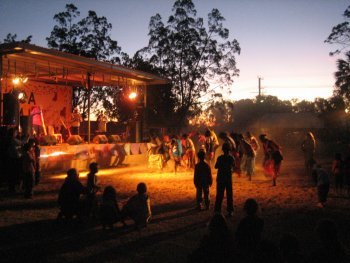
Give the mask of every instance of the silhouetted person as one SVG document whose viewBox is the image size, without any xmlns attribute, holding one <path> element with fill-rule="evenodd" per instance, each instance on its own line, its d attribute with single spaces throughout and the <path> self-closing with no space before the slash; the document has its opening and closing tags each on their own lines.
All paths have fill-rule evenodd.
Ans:
<svg viewBox="0 0 350 263">
<path fill-rule="evenodd" d="M 323 219 L 318 222 L 316 227 L 316 231 L 318 235 L 319 241 L 318 248 L 313 251 L 310 257 L 307 261 L 309 263 L 327 263 L 334 262 L 341 263 L 350 262 L 349 258 L 344 249 L 342 245 L 338 239 L 338 233 L 337 228 L 334 222 L 328 219 Z"/>
<path fill-rule="evenodd" d="M 22 165 L 23 177 L 24 197 L 27 198 L 32 198 L 33 193 L 33 189 L 35 182 L 35 169 L 36 165 L 35 160 L 34 144 L 31 142 L 27 142 L 23 147 Z"/>
<path fill-rule="evenodd" d="M 288 233 L 284 234 L 283 234 L 280 240 L 279 245 L 280 254 L 282 263 L 299 263 L 304 262 L 303 258 L 300 252 L 299 243 L 298 239 L 293 234 Z"/>
<path fill-rule="evenodd" d="M 312 171 L 314 156 L 316 147 L 316 141 L 311 131 L 307 132 L 301 146 L 302 152 L 303 150 L 304 158 L 305 174 L 308 176 L 310 176 Z"/>
<path fill-rule="evenodd" d="M 218 263 L 232 262 L 233 248 L 232 244 L 233 240 L 232 234 L 228 228 L 227 223 L 225 219 L 221 213 L 215 213 L 210 221 L 208 228 L 208 233 L 201 240 L 198 248 L 192 252 L 189 256 L 188 261 L 190 263 L 209 263 L 213 262 Z"/>
<path fill-rule="evenodd" d="M 122 209 L 122 214 L 124 219 L 125 218 L 129 217 L 134 221 L 137 228 L 144 227 L 148 226 L 147 225 L 147 224 L 151 218 L 151 214 L 150 199 L 147 193 L 147 188 L 145 183 L 139 183 L 137 186 L 137 194 L 131 197 L 127 202 Z"/>
<path fill-rule="evenodd" d="M 255 263 L 281 263 L 281 261 L 278 248 L 274 243 L 268 240 L 262 240 L 259 244 L 257 248 L 255 253 L 254 253 L 252 261 L 248 261 L 250 262 Z M 248 262 L 246 261 L 245 261 L 243 262 Z"/>
<path fill-rule="evenodd" d="M 255 199 L 250 198 L 245 201 L 244 208 L 246 215 L 239 223 L 235 235 L 237 246 L 239 253 L 246 257 L 253 254 L 260 242 L 262 233 L 264 226 L 264 221 L 260 218 L 259 218 L 257 214 L 258 210 L 258 204 Z"/>
<path fill-rule="evenodd" d="M 93 212 L 95 212 L 96 212 L 97 204 L 96 194 L 100 188 L 98 185 L 97 178 L 96 174 L 98 173 L 98 164 L 95 162 L 93 162 L 89 164 L 89 170 L 90 170 L 87 176 L 87 183 L 86 187 L 87 191 L 86 200 L 86 204 L 87 212 L 86 210 L 88 217 L 92 212 L 95 216 L 97 214 Z"/>
<path fill-rule="evenodd" d="M 341 195 L 343 190 L 343 177 L 344 163 L 341 153 L 336 153 L 332 162 L 332 174 L 334 178 L 335 187 L 335 191 L 337 195 Z"/>
<path fill-rule="evenodd" d="M 38 185 L 40 181 L 41 177 L 41 170 L 40 159 L 40 155 L 41 149 L 40 149 L 38 137 L 35 136 L 35 137 L 28 140 L 28 144 L 29 143 L 33 144 L 35 159 L 35 185 Z"/>
<path fill-rule="evenodd" d="M 330 181 L 329 174 L 326 170 L 322 168 L 320 164 L 316 165 L 315 173 L 317 182 L 317 186 L 318 202 L 317 206 L 321 207 L 322 208 L 325 206 L 327 199 L 329 191 L 330 185 Z"/>
<path fill-rule="evenodd" d="M 234 157 L 229 154 L 230 149 L 230 145 L 227 143 L 223 143 L 222 148 L 223 154 L 218 157 L 215 166 L 216 169 L 218 169 L 217 176 L 217 189 L 215 207 L 215 212 L 221 212 L 221 207 L 224 196 L 226 190 L 227 204 L 227 216 L 232 216 L 234 208 L 233 207 L 233 201 L 232 178 L 232 173 L 235 167 L 235 162 Z"/>
<path fill-rule="evenodd" d="M 114 187 L 112 186 L 107 186 L 104 190 L 102 197 L 102 203 L 100 209 L 100 220 L 104 230 L 108 227 L 113 230 L 113 225 L 118 222 L 122 222 L 125 227 L 126 225 L 122 217 L 121 211 L 118 204 L 117 199 L 116 191 Z"/>
<path fill-rule="evenodd" d="M 204 161 L 205 157 L 205 152 L 202 150 L 200 150 L 197 155 L 199 162 L 195 165 L 194 174 L 194 184 L 196 188 L 196 194 L 197 210 L 201 210 L 203 200 L 202 195 L 204 195 L 204 199 L 205 209 L 208 210 L 209 208 L 210 203 L 209 194 L 209 189 L 212 184 L 212 175 L 210 166 Z"/>
<path fill-rule="evenodd" d="M 60 209 L 57 219 L 65 218 L 70 220 L 74 217 L 81 219 L 82 214 L 83 210 L 83 205 L 80 199 L 81 194 L 86 194 L 86 189 L 79 180 L 79 175 L 74 167 L 67 171 L 67 176 L 62 186 L 59 191 L 58 202 Z"/>
<path fill-rule="evenodd" d="M 18 128 L 11 128 L 8 133 L 9 137 L 9 144 L 7 148 L 8 164 L 7 163 L 8 186 L 10 194 L 12 194 L 16 192 L 16 185 L 18 185 L 20 181 L 22 169 L 21 169 L 22 147 L 23 143 L 22 142 L 18 137 Z"/>
</svg>

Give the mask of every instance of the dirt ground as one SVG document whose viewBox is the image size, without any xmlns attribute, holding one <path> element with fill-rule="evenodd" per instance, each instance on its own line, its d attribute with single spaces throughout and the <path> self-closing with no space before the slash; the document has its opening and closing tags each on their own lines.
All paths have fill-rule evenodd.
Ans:
<svg viewBox="0 0 350 263">
<path fill-rule="evenodd" d="M 19 195 L 14 197 L 6 196 L 4 186 L 0 189 L 0 257 L 2 262 L 126 262 L 186 262 L 188 254 L 196 248 L 201 238 L 206 232 L 207 223 L 212 215 L 216 187 L 214 183 L 210 190 L 211 201 L 211 210 L 199 212 L 195 210 L 195 191 L 192 171 L 182 171 L 177 174 L 167 171 L 163 172 L 141 166 L 100 170 L 98 176 L 101 187 L 111 185 L 117 188 L 120 206 L 135 192 L 137 183 L 142 181 L 147 184 L 152 206 L 153 219 L 147 228 L 137 231 L 131 226 L 124 228 L 117 224 L 115 230 L 103 230 L 97 220 L 89 219 L 82 225 L 62 225 L 55 222 L 58 211 L 56 200 L 58 191 L 63 182 L 65 175 L 46 175 L 36 188 L 34 198 L 28 201 Z M 256 174 L 251 182 L 244 177 L 238 178 L 235 174 L 233 183 L 235 212 L 233 218 L 227 219 L 230 228 L 234 233 L 238 222 L 243 216 L 242 206 L 245 200 L 250 197 L 256 199 L 261 207 L 260 215 L 265 221 L 263 236 L 277 244 L 282 234 L 288 232 L 295 234 L 300 243 L 302 253 L 306 255 L 315 247 L 317 239 L 314 229 L 317 222 L 322 218 L 333 219 L 338 226 L 340 239 L 348 251 L 350 250 L 350 211 L 349 207 L 350 199 L 336 196 L 331 189 L 327 206 L 322 209 L 316 206 L 317 201 L 316 190 L 311 180 L 303 175 L 303 161 L 286 157 L 283 166 L 282 175 L 278 179 L 276 188 L 271 186 L 271 180 L 265 177 L 258 164 Z M 81 180 L 84 184 L 86 172 L 81 172 Z M 325 160 L 324 164 L 329 165 L 330 160 Z M 225 201 L 223 209 L 225 212 Z"/>
</svg>

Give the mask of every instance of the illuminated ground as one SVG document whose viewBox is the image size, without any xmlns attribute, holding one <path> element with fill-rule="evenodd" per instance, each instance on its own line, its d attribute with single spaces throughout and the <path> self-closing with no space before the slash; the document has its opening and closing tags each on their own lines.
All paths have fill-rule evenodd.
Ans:
<svg viewBox="0 0 350 263">
<path fill-rule="evenodd" d="M 186 262 L 187 255 L 195 248 L 206 230 L 206 225 L 213 211 L 199 212 L 195 211 L 193 178 L 192 172 L 182 171 L 176 175 L 172 172 L 162 172 L 139 166 L 102 170 L 99 174 L 100 186 L 112 185 L 116 187 L 121 206 L 135 191 L 137 183 L 142 181 L 147 184 L 151 198 L 153 214 L 153 222 L 140 232 L 134 231 L 131 227 L 123 229 L 118 225 L 114 231 L 104 231 L 92 218 L 83 227 L 57 226 L 54 220 L 58 211 L 56 203 L 57 192 L 63 181 L 63 175 L 45 177 L 35 191 L 33 200 L 25 200 L 21 197 L 9 198 L 2 193 L 0 201 L 0 225 L 1 259 L 12 261 L 21 259 L 27 263 L 28 259 L 49 262 Z M 238 221 L 243 216 L 242 207 L 246 198 L 253 197 L 261 204 L 261 216 L 265 222 L 264 236 L 277 243 L 282 233 L 293 232 L 299 239 L 304 255 L 315 246 L 316 238 L 313 229 L 320 218 L 331 218 L 338 224 L 342 241 L 349 250 L 350 238 L 349 210 L 350 199 L 335 197 L 332 191 L 327 207 L 323 209 L 316 207 L 316 193 L 311 181 L 303 176 L 302 162 L 298 160 L 283 163 L 283 175 L 278 179 L 277 187 L 272 187 L 269 179 L 265 177 L 259 168 L 251 183 L 245 177 L 240 178 L 234 177 L 234 190 L 235 216 L 228 220 L 230 228 L 234 231 Z M 215 183 L 211 189 L 211 200 L 214 201 L 215 193 Z M 81 179 L 85 183 L 84 172 Z"/>
</svg>

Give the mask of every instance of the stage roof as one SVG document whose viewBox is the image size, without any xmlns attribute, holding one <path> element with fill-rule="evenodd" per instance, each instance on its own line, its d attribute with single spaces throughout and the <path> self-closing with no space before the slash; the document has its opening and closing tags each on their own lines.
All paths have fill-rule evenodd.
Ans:
<svg viewBox="0 0 350 263">
<path fill-rule="evenodd" d="M 2 58 L 2 78 L 11 78 L 17 76 L 27 77 L 31 80 L 36 81 L 54 84 L 70 86 L 85 86 L 87 75 L 88 73 L 92 74 L 90 78 L 93 86 L 121 86 L 128 85 L 128 86 L 164 84 L 168 83 L 167 80 L 152 74 L 135 70 L 122 66 L 105 62 L 98 61 L 84 57 L 67 53 L 30 44 L 16 42 L 16 43 L 0 44 L 0 54 Z"/>
</svg>

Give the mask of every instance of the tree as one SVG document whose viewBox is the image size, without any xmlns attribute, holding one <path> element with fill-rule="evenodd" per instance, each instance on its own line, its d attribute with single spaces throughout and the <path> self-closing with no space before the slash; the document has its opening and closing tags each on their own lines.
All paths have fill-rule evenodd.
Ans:
<svg viewBox="0 0 350 263">
<path fill-rule="evenodd" d="M 350 100 L 350 52 L 345 53 L 345 59 L 338 59 L 337 62 L 337 70 L 334 75 L 335 75 L 336 82 L 335 83 L 335 87 L 334 91 L 335 95 L 339 95 L 344 97 L 346 100 L 348 104 Z"/>
<path fill-rule="evenodd" d="M 13 34 L 9 33 L 3 41 L 5 43 L 13 43 L 17 42 L 26 43 L 30 43 L 31 41 L 32 35 L 27 36 L 25 39 L 19 41 L 15 40 L 17 39 L 17 34 Z"/>
<path fill-rule="evenodd" d="M 349 21 L 345 21 L 333 27 L 331 33 L 325 41 L 325 43 L 340 45 L 340 48 L 335 50 L 335 51 L 330 53 L 330 55 L 338 54 L 342 52 L 343 51 L 347 52 L 347 51 L 350 46 L 350 30 Z M 350 18 L 350 7 L 349 5 L 345 11 L 344 10 L 343 16 L 345 20 L 349 20 Z"/>
<path fill-rule="evenodd" d="M 169 17 L 166 26 L 162 21 L 161 15 L 157 14 L 150 19 L 149 28 L 149 33 L 150 39 L 147 47 L 139 51 L 149 63 L 155 67 L 162 69 L 162 75 L 172 81 L 172 91 L 176 100 L 176 104 L 174 110 L 178 117 L 175 121 L 180 126 L 184 125 L 187 117 L 196 112 L 200 107 L 198 100 L 202 94 L 207 92 L 212 82 L 220 83 L 226 88 L 233 82 L 233 78 L 238 75 L 239 72 L 236 66 L 235 54 L 240 54 L 240 48 L 237 40 L 228 40 L 229 36 L 229 30 L 223 27 L 224 18 L 217 9 L 213 9 L 208 15 L 207 22 L 207 27 L 205 27 L 203 18 L 197 18 L 195 6 L 191 0 L 177 0 L 172 8 L 173 14 Z M 229 92 L 228 88 L 224 92 Z"/>
<path fill-rule="evenodd" d="M 77 7 L 72 4 L 66 4 L 66 10 L 55 15 L 54 19 L 57 23 L 51 32 L 50 37 L 46 38 L 48 42 L 48 46 L 58 50 L 99 60 L 108 61 L 114 63 L 120 63 L 120 56 L 124 55 L 118 45 L 117 41 L 111 39 L 110 34 L 112 28 L 112 24 L 108 22 L 106 17 L 98 17 L 95 11 L 89 11 L 88 16 L 78 21 L 80 14 Z M 91 92 L 91 105 L 95 106 L 105 106 L 109 117 L 119 117 L 116 105 L 113 105 L 113 100 L 105 94 L 112 95 L 120 94 L 115 89 L 115 87 L 94 87 Z M 84 86 L 73 87 L 73 106 L 81 105 L 83 116 L 87 117 L 87 98 L 88 92 Z"/>
</svg>

